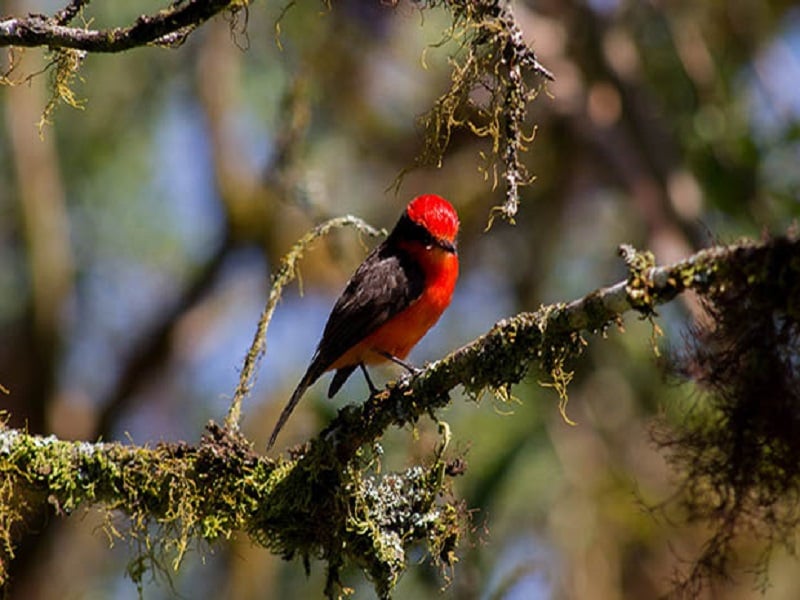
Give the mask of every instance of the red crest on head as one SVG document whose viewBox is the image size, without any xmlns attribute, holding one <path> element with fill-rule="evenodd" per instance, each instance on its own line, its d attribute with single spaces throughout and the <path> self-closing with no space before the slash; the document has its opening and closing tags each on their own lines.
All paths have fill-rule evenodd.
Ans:
<svg viewBox="0 0 800 600">
<path fill-rule="evenodd" d="M 459 227 L 458 215 L 452 205 L 442 197 L 432 194 L 427 194 L 416 197 L 409 203 L 406 212 L 411 220 L 427 229 L 434 237 L 451 241 L 455 240 Z"/>
</svg>

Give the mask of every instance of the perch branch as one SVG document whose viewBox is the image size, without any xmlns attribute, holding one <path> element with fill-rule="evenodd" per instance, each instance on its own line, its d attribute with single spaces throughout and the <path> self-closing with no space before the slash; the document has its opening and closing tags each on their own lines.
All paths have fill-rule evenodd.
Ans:
<svg viewBox="0 0 800 600">
<path fill-rule="evenodd" d="M 459 534 L 458 504 L 441 499 L 449 470 L 439 453 L 432 467 L 414 467 L 378 478 L 368 474 L 370 449 L 390 425 L 402 426 L 449 403 L 449 392 L 459 384 L 474 395 L 485 389 L 503 389 L 521 380 L 533 362 L 547 363 L 554 348 L 573 346 L 582 333 L 603 331 L 632 309 L 649 318 L 656 307 L 690 288 L 703 296 L 739 282 L 755 287 L 768 281 L 775 293 L 796 293 L 795 284 L 800 278 L 800 243 L 795 235 L 759 242 L 748 242 L 703 250 L 680 263 L 655 268 L 652 256 L 624 246 L 621 251 L 631 271 L 627 279 L 567 304 L 552 305 L 504 319 L 484 335 L 429 366 L 421 373 L 392 383 L 361 406 L 346 406 L 320 435 L 277 460 L 257 456 L 238 432 L 214 426 L 199 445 L 164 444 L 152 449 L 117 444 L 64 442 L 0 428 L 0 582 L 13 552 L 12 530 L 18 532 L 22 509 L 46 503 L 63 515 L 83 504 L 99 504 L 131 515 L 132 531 L 146 532 L 147 522 L 158 524 L 179 559 L 189 540 L 200 538 L 211 541 L 243 529 L 257 543 L 283 556 L 321 557 L 328 562 L 328 593 L 332 596 L 342 564 L 355 564 L 367 572 L 380 596 L 386 596 L 406 566 L 406 551 L 413 542 L 426 538 L 430 553 L 450 565 Z"/>
<path fill-rule="evenodd" d="M 629 246 L 621 246 L 620 252 L 630 269 L 629 279 L 595 291 L 570 303 L 545 306 L 534 312 L 524 312 L 500 321 L 487 333 L 440 360 L 430 364 L 420 374 L 389 383 L 384 391 L 359 406 L 347 405 L 312 444 L 332 445 L 340 461 L 345 461 L 355 455 L 357 449 L 376 441 L 389 425 L 400 427 L 448 403 L 450 391 L 461 384 L 468 393 L 477 394 L 485 389 L 502 390 L 520 381 L 535 360 L 547 368 L 554 348 L 564 348 L 575 344 L 582 332 L 601 332 L 618 322 L 627 311 L 635 310 L 645 317 L 655 314 L 655 307 L 672 299 L 689 289 L 701 294 L 726 284 L 726 272 L 735 266 L 753 272 L 752 286 L 771 274 L 787 268 L 799 270 L 800 240 L 793 234 L 765 242 L 744 241 L 730 246 L 718 246 L 703 250 L 680 262 L 655 268 L 650 252 L 638 253 Z"/>
</svg>

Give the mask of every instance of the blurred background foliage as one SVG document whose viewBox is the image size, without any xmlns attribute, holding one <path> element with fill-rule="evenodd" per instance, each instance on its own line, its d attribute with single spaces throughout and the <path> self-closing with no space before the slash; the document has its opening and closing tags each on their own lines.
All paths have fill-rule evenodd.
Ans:
<svg viewBox="0 0 800 600">
<path fill-rule="evenodd" d="M 418 119 L 447 88 L 456 41 L 441 44 L 450 15 L 409 2 L 348 1 L 325 3 L 254 3 L 247 14 L 208 23 L 177 50 L 148 48 L 86 58 L 74 90 L 85 109 L 60 108 L 40 139 L 36 126 L 48 96 L 48 75 L 0 91 L 0 383 L 11 392 L 0 397 L 12 425 L 69 439 L 129 439 L 138 444 L 199 439 L 207 419 L 222 421 L 267 291 L 271 268 L 302 233 L 326 216 L 355 213 L 377 226 L 391 227 L 407 200 L 422 192 L 440 193 L 460 211 L 462 274 L 452 308 L 410 357 L 417 363 L 433 360 L 480 334 L 503 316 L 576 297 L 625 277 L 615 247 L 624 242 L 652 250 L 663 264 L 710 243 L 786 230 L 800 209 L 800 12 L 793 2 L 745 0 L 738 2 L 518 0 L 512 5 L 527 40 L 556 78 L 533 103 L 528 126 L 537 133 L 524 160 L 537 180 L 525 189 L 516 226 L 498 220 L 485 232 L 490 210 L 503 196 L 484 176 L 489 144 L 464 131 L 456 132 L 441 167 L 412 170 L 395 194 L 392 183 L 424 148 Z M 681 483 L 648 438 L 655 418 L 677 422 L 696 400 L 690 386 L 665 381 L 651 347 L 650 326 L 633 317 L 605 339 L 593 338 L 570 387 L 569 426 L 559 416 L 556 396 L 535 373 L 513 390 L 518 402 L 506 406 L 487 396 L 478 404 L 458 397 L 440 416 L 452 427 L 454 452 L 463 454 L 469 467 L 453 489 L 471 511 L 472 525 L 449 583 L 420 559 L 397 585 L 396 598 L 654 598 L 668 590 L 674 572 L 686 569 L 706 537 L 703 527 L 681 525 L 679 503 L 673 502 Z M 342 230 L 318 245 L 302 265 L 302 288 L 289 291 L 274 317 L 257 387 L 245 407 L 244 432 L 260 447 L 310 357 L 333 300 L 367 249 L 354 233 Z M 45 514 L 13 565 L 13 598 L 131 598 L 137 589 L 124 575 L 131 549 L 96 532 L 98 517 L 92 511 L 63 520 Z M 324 586 L 324 565 L 282 561 L 242 538 L 194 552 L 179 572 L 146 581 L 146 598 L 317 598 Z M 363 381 L 356 377 L 332 403 L 319 385 L 303 400 L 279 441 L 285 448 L 317 432 L 342 404 L 364 397 Z M 435 423 L 421 421 L 416 431 L 390 431 L 385 440 L 384 469 L 400 468 L 429 455 L 438 440 Z M 92 2 L 85 14 L 98 27 L 121 25 L 160 4 L 151 2 Z M 772 558 L 767 599 L 800 597 L 797 559 L 779 552 Z M 662 309 L 663 350 L 677 349 L 698 305 L 689 297 Z M 757 597 L 758 577 L 743 572 L 712 592 L 727 599 Z M 59 2 L 6 0 L 2 13 L 53 12 Z M 14 51 L 20 73 L 37 73 L 48 59 L 40 50 Z M 358 598 L 373 595 L 369 583 L 353 570 L 346 581 Z M 744 540 L 739 553 L 746 560 L 758 551 Z"/>
</svg>

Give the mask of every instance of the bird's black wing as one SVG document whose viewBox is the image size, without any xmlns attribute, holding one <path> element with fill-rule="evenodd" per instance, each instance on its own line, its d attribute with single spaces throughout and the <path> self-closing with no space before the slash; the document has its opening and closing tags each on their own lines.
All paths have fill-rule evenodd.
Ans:
<svg viewBox="0 0 800 600">
<path fill-rule="evenodd" d="M 272 447 L 280 431 L 307 388 L 312 384 L 343 354 L 408 306 L 422 294 L 425 280 L 422 268 L 406 253 L 385 241 L 370 253 L 351 278 L 333 308 L 326 325 L 320 342 L 311 363 L 280 416 L 272 432 L 267 448 Z M 339 388 L 356 367 L 349 366 L 338 370 L 330 389 L 329 397 Z"/>
<path fill-rule="evenodd" d="M 384 243 L 375 248 L 354 273 L 333 308 L 327 322 L 320 343 L 310 366 L 321 373 L 343 354 L 408 306 L 423 293 L 425 278 L 422 268 L 406 253 Z"/>
</svg>

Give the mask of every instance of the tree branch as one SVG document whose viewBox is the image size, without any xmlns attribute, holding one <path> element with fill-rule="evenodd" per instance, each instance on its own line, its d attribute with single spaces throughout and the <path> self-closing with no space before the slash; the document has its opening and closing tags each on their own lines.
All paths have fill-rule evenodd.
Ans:
<svg viewBox="0 0 800 600">
<path fill-rule="evenodd" d="M 630 269 L 629 279 L 595 291 L 570 303 L 544 306 L 535 312 L 525 312 L 499 321 L 490 331 L 439 361 L 432 363 L 418 376 L 409 376 L 387 385 L 386 389 L 360 406 L 350 405 L 343 408 L 336 419 L 312 443 L 332 444 L 339 460 L 346 461 L 353 457 L 359 448 L 375 442 L 390 425 L 402 426 L 448 403 L 450 391 L 461 384 L 470 395 L 478 395 L 485 389 L 497 391 L 505 390 L 522 379 L 535 360 L 548 372 L 568 357 L 578 355 L 585 344 L 580 336 L 582 332 L 599 333 L 620 321 L 623 315 L 632 309 L 647 317 L 655 315 L 655 307 L 690 289 L 702 295 L 727 283 L 730 271 L 745 269 L 752 272 L 751 286 L 757 285 L 772 273 L 793 269 L 800 279 L 800 265 L 791 263 L 800 259 L 800 239 L 795 235 L 760 243 L 745 241 L 735 245 L 711 247 L 673 265 L 654 267 L 651 253 L 636 253 L 629 245 L 619 248 Z"/>
<path fill-rule="evenodd" d="M 656 307 L 688 289 L 705 296 L 735 284 L 749 290 L 768 283 L 773 293 L 790 295 L 800 277 L 800 243 L 794 234 L 779 239 L 706 249 L 679 263 L 655 268 L 652 256 L 624 246 L 621 251 L 631 271 L 628 279 L 567 304 L 552 305 L 504 319 L 479 338 L 429 366 L 421 374 L 394 382 L 360 406 L 348 405 L 320 435 L 277 461 L 257 456 L 239 433 L 210 424 L 209 433 L 199 445 L 165 444 L 152 449 L 117 444 L 64 442 L 0 428 L 0 583 L 13 550 L 12 532 L 22 507 L 48 503 L 67 514 L 82 504 L 102 504 L 130 515 L 133 535 L 148 535 L 146 525 L 156 523 L 161 530 L 156 541 L 174 552 L 176 566 L 191 539 L 217 540 L 242 529 L 258 543 L 283 556 L 321 557 L 328 562 L 328 595 L 334 594 L 342 564 L 356 564 L 369 575 L 381 597 L 388 595 L 406 564 L 406 551 L 413 542 L 426 539 L 430 553 L 448 565 L 453 562 L 462 517 L 458 502 L 443 499 L 449 475 L 459 471 L 443 459 L 449 435 L 443 424 L 443 440 L 430 467 L 417 466 L 379 478 L 368 474 L 373 446 L 389 426 L 402 426 L 449 403 L 449 392 L 460 384 L 472 396 L 485 389 L 504 390 L 521 380 L 534 361 L 547 370 L 580 352 L 582 332 L 602 332 L 632 309 L 649 318 Z"/>
<path fill-rule="evenodd" d="M 174 2 L 168 7 L 153 15 L 141 15 L 132 26 L 98 30 L 66 26 L 62 24 L 71 21 L 84 2 L 73 2 L 53 17 L 31 14 L 24 17 L 13 17 L 0 21 L 0 46 L 67 48 L 99 53 L 115 53 L 150 44 L 173 45 L 180 42 L 195 28 L 224 10 L 237 11 L 248 6 L 250 0 L 191 0 L 184 2 Z"/>
</svg>

